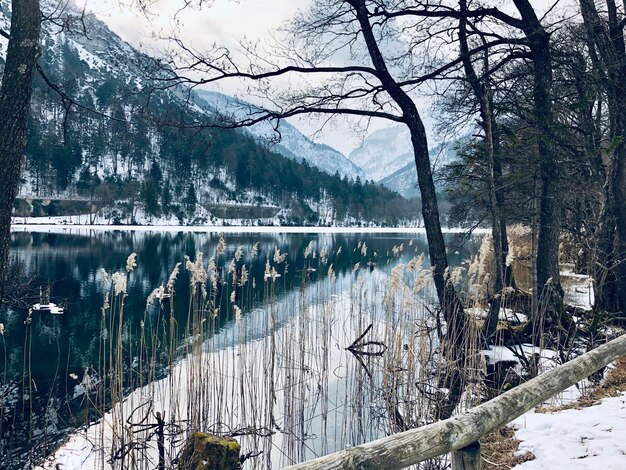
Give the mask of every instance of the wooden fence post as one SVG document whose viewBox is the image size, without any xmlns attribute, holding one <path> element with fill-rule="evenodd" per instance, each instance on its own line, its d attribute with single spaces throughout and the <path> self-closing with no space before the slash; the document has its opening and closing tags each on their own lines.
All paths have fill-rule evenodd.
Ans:
<svg viewBox="0 0 626 470">
<path fill-rule="evenodd" d="M 452 470 L 480 470 L 481 466 L 481 457 L 480 442 L 474 442 L 468 446 L 451 453 L 452 466 Z"/>
</svg>

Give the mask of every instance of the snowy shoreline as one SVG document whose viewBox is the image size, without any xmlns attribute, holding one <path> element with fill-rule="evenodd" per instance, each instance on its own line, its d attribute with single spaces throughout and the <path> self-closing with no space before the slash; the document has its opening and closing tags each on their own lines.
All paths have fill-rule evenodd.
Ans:
<svg viewBox="0 0 626 470">
<path fill-rule="evenodd" d="M 55 224 L 11 224 L 11 232 L 42 232 L 76 234 L 83 232 L 96 230 L 101 231 L 132 231 L 155 232 L 194 232 L 201 233 L 212 232 L 235 233 L 256 233 L 260 232 L 271 233 L 416 233 L 423 234 L 426 230 L 422 227 L 335 227 L 305 226 L 192 226 L 170 225 L 105 225 L 73 224 L 69 225 Z M 468 230 L 467 228 L 442 228 L 443 233 L 447 234 L 464 233 Z M 489 233 L 490 229 L 477 228 L 472 233 L 482 234 Z"/>
</svg>

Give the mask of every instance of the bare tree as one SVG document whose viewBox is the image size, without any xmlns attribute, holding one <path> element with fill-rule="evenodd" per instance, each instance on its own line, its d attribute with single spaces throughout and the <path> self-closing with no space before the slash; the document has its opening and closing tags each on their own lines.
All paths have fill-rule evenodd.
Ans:
<svg viewBox="0 0 626 470">
<path fill-rule="evenodd" d="M 499 156 L 499 142 L 494 107 L 493 92 L 488 73 L 490 68 L 489 51 L 485 50 L 482 55 L 482 62 L 483 76 L 479 77 L 475 69 L 469 50 L 467 16 L 468 9 L 466 0 L 460 0 L 459 41 L 459 48 L 466 79 L 475 95 L 480 114 L 480 124 L 484 133 L 487 163 L 487 180 L 492 227 L 492 237 L 494 249 L 495 294 L 490 301 L 489 312 L 483 328 L 486 343 L 495 335 L 499 317 L 503 289 L 510 279 L 510 271 L 507 279 L 506 261 L 508 250 L 508 244 L 506 222 L 504 215 L 504 200 L 501 187 L 501 168 Z M 486 43 L 485 35 L 479 34 L 482 43 Z"/>
<path fill-rule="evenodd" d="M 539 310 L 545 313 L 548 325 L 560 325 L 563 299 L 558 261 L 559 239 L 561 229 L 558 196 L 559 180 L 558 163 L 555 147 L 555 121 L 553 109 L 553 66 L 550 34 L 539 19 L 532 5 L 526 0 L 513 0 L 521 19 L 515 18 L 493 9 L 484 9 L 485 13 L 507 25 L 523 32 L 526 39 L 527 54 L 518 54 L 519 58 L 527 57 L 532 63 L 532 83 L 533 111 L 538 157 L 537 173 L 539 182 L 537 216 L 537 248 L 534 261 L 535 271 L 533 290 L 534 316 Z M 501 174 L 496 149 L 499 142 L 493 136 L 498 127 L 493 119 L 493 95 L 488 83 L 482 82 L 473 69 L 468 53 L 466 23 L 468 17 L 475 17 L 478 12 L 468 10 L 466 0 L 460 0 L 460 21 L 459 40 L 466 76 L 478 100 L 481 114 L 481 125 L 485 133 L 488 165 L 489 193 L 491 209 L 496 264 L 495 281 L 496 292 L 500 292 L 506 277 L 505 264 L 501 257 L 506 249 L 506 221 L 502 222 L 502 195 L 497 193 Z M 497 320 L 497 308 L 492 300 L 489 319 L 486 323 L 486 332 L 493 334 Z M 489 74 L 488 55 L 485 55 L 484 64 L 485 74 Z M 494 66 L 497 68 L 510 59 L 513 55 Z"/>
<path fill-rule="evenodd" d="M 523 31 L 528 41 L 533 65 L 533 94 L 535 123 L 537 134 L 539 193 L 537 250 L 536 255 L 536 283 L 533 287 L 534 298 L 538 297 L 537 308 L 545 313 L 548 324 L 560 324 L 563 301 L 563 290 L 560 284 L 560 274 L 558 260 L 560 225 L 560 210 L 558 202 L 558 186 L 559 174 L 554 142 L 555 121 L 552 106 L 553 66 L 549 31 L 544 28 L 529 0 L 514 0 L 515 5 L 521 16 L 521 20 L 509 21 L 512 26 L 516 26 Z"/>
<path fill-rule="evenodd" d="M 606 21 L 601 17 L 593 0 L 579 0 L 583 20 L 589 39 L 589 51 L 592 62 L 597 71 L 606 96 L 609 115 L 609 144 L 608 161 L 605 172 L 604 197 L 602 210 L 599 220 L 598 237 L 598 261 L 595 276 L 597 281 L 597 309 L 610 311 L 621 310 L 626 314 L 626 264 L 623 257 L 626 252 L 626 69 L 626 42 L 624 36 L 625 17 L 620 18 L 617 6 L 614 0 L 606 0 Z"/>
<path fill-rule="evenodd" d="M 533 291 L 537 306 L 534 310 L 535 315 L 538 311 L 546 312 L 547 324 L 560 324 L 563 299 L 558 262 L 558 253 L 560 229 L 560 210 L 558 202 L 559 173 L 554 142 L 555 121 L 552 105 L 553 69 L 550 33 L 542 23 L 529 0 L 512 0 L 520 17 L 511 16 L 494 7 L 480 7 L 468 9 L 466 3 L 461 3 L 461 10 L 457 10 L 439 1 L 434 7 L 427 2 L 416 1 L 415 6 L 396 14 L 417 16 L 421 17 L 456 18 L 462 21 L 469 18 L 482 19 L 491 18 L 501 24 L 523 33 L 525 40 L 514 42 L 525 46 L 529 53 L 521 57 L 528 56 L 533 66 L 533 79 L 532 83 L 534 126 L 536 130 L 538 187 L 537 228 L 537 248 L 535 257 L 536 277 Z M 506 42 L 506 38 L 492 30 L 490 34 Z M 508 40 L 513 45 L 515 38 L 509 36 Z M 461 57 L 468 57 L 467 51 Z M 509 59 L 501 61 L 505 64 Z"/>
<path fill-rule="evenodd" d="M 172 38 L 182 55 L 157 64 L 161 74 L 154 77 L 161 87 L 174 87 L 182 84 L 196 86 L 229 79 L 248 80 L 259 83 L 264 98 L 273 104 L 273 109 L 252 108 L 244 115 L 236 113 L 230 125 L 237 127 L 255 124 L 264 120 L 272 120 L 277 128 L 281 119 L 302 114 L 335 115 L 350 115 L 368 119 L 379 118 L 406 125 L 409 130 L 421 199 L 421 210 L 425 227 L 434 282 L 441 311 L 446 322 L 451 367 L 454 399 L 442 410 L 442 416 L 448 416 L 453 411 L 461 391 L 461 380 L 468 326 L 462 304 L 448 275 L 448 262 L 428 148 L 428 141 L 423 120 L 415 101 L 414 90 L 422 83 L 442 76 L 461 65 L 459 57 L 439 65 L 417 63 L 415 48 L 437 40 L 436 25 L 428 22 L 414 26 L 412 44 L 403 53 L 394 48 L 407 45 L 402 36 L 407 29 L 401 24 L 395 24 L 394 15 L 381 15 L 386 6 L 393 7 L 396 2 L 361 0 L 324 0 L 314 3 L 310 10 L 296 17 L 289 28 L 293 41 L 275 55 L 280 59 L 275 62 L 266 54 L 251 47 L 245 52 L 254 60 L 248 68 L 241 68 L 229 50 L 219 49 L 207 55 L 194 51 L 177 38 Z M 295 93 L 283 88 L 271 93 L 272 81 L 282 77 L 294 77 L 302 83 L 304 78 L 315 77 L 313 84 L 303 84 Z M 467 52 L 470 56 L 506 41 L 496 39 Z M 343 65 L 334 65 L 338 57 Z"/>
</svg>

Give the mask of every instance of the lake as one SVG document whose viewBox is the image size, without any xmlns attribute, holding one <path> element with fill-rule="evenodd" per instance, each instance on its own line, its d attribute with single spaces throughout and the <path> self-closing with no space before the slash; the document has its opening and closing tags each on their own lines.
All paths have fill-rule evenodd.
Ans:
<svg viewBox="0 0 626 470">
<path fill-rule="evenodd" d="M 102 438 L 100 445 L 83 446 L 56 456 L 68 465 L 100 467 L 104 462 L 122 469 L 132 456 L 120 450 L 141 442 L 145 468 L 155 468 L 153 428 L 143 429 L 160 410 L 168 421 L 167 459 L 174 459 L 186 429 L 198 428 L 220 434 L 238 436 L 244 453 L 250 453 L 247 468 L 275 468 L 376 438 L 414 423 L 425 403 L 414 385 L 429 358 L 419 358 L 434 346 L 413 344 L 433 337 L 419 332 L 431 329 L 432 289 L 428 283 L 416 289 L 428 270 L 427 244 L 423 233 L 279 232 L 204 232 L 62 229 L 21 230 L 12 234 L 12 253 L 34 286 L 49 282 L 52 301 L 67 308 L 64 315 L 37 314 L 7 307 L 0 317 L 5 329 L 0 350 L 2 361 L 2 468 L 18 468 L 40 461 L 83 424 L 97 419 L 114 404 L 119 404 L 99 422 L 124 422 L 133 438 L 104 437 L 103 424 L 90 428 Z M 481 238 L 447 234 L 451 266 L 466 264 Z M 185 255 L 192 263 L 202 252 L 208 293 L 204 298 L 199 284 L 192 288 L 192 274 L 185 266 Z M 166 284 L 175 265 L 181 263 L 171 299 L 145 304 L 153 289 Z M 102 268 L 110 275 L 119 270 L 128 276 L 124 297 L 103 281 Z M 356 354 L 345 350 L 370 326 Z M 127 257 L 136 252 L 136 268 L 126 272 Z M 215 254 L 213 271 L 206 265 Z M 107 292 L 110 306 L 102 309 Z"/>
</svg>

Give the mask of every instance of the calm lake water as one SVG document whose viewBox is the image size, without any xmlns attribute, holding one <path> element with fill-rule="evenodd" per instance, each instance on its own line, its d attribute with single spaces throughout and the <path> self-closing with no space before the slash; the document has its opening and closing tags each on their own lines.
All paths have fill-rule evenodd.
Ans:
<svg viewBox="0 0 626 470">
<path fill-rule="evenodd" d="M 124 309 L 124 336 L 133 351 L 134 332 L 147 321 L 167 327 L 167 321 L 160 322 L 161 316 L 170 316 L 169 307 L 152 307 L 146 313 L 146 299 L 153 289 L 166 282 L 173 267 L 187 256 L 194 260 L 198 252 L 203 252 L 207 258 L 215 253 L 220 236 L 217 232 L 200 233 L 123 231 L 83 231 L 75 233 L 18 232 L 12 235 L 12 255 L 23 265 L 25 273 L 43 283 L 51 283 L 51 300 L 66 307 L 65 315 L 33 315 L 30 323 L 26 322 L 27 311 L 4 309 L 0 314 L 5 331 L 0 343 L 0 399 L 2 403 L 2 445 L 1 468 L 19 468 L 52 452 L 66 436 L 92 416 L 82 378 L 98 370 L 99 346 L 102 335 L 102 309 L 104 292 L 99 271 L 103 268 L 110 273 L 124 269 L 128 254 L 137 253 L 137 267 L 130 273 Z M 287 269 L 273 285 L 273 295 L 277 300 L 306 290 L 307 305 L 316 303 L 316 285 L 327 282 L 328 267 L 331 263 L 339 281 L 332 295 L 348 294 L 360 272 L 388 276 L 393 266 L 422 254 L 428 259 L 425 235 L 417 233 L 225 233 L 226 252 L 217 260 L 223 274 L 227 272 L 228 266 L 238 247 L 243 246 L 243 260 L 256 288 L 232 295 L 226 286 L 217 301 L 222 307 L 215 321 L 215 335 L 229 330 L 235 320 L 228 307 L 230 301 L 235 300 L 244 316 L 262 307 L 267 300 L 266 260 L 272 259 L 276 248 L 287 255 Z M 451 266 L 458 266 L 467 261 L 480 240 L 451 234 L 447 236 Z M 182 268 L 176 283 L 176 299 L 189 299 L 190 274 Z M 258 341 L 265 331 L 251 324 L 243 338 L 233 336 L 232 344 Z M 298 457 L 335 450 L 332 435 L 313 453 L 313 444 L 297 451 Z M 189 311 L 189 302 L 177 301 L 171 314 L 178 324 L 185 324 Z M 156 378 L 168 375 L 168 358 L 157 354 L 153 358 Z M 362 429 L 354 439 L 344 439 L 354 430 L 344 430 L 340 445 L 353 444 L 372 436 Z M 304 256 L 310 243 L 317 256 L 325 249 L 330 255 L 325 263 Z M 286 309 L 276 318 L 280 328 L 289 330 L 292 310 Z M 342 350 L 356 338 L 333 338 Z M 250 258 L 251 247 L 258 242 L 258 256 Z M 177 341 L 184 341 L 185 329 L 176 330 Z M 132 370 L 133 357 L 129 357 L 126 372 Z M 125 392 L 130 393 L 133 385 L 129 382 Z M 376 283 L 378 278 L 369 276 L 370 282 Z M 426 290 L 423 295 L 426 302 L 429 295 Z"/>
</svg>

